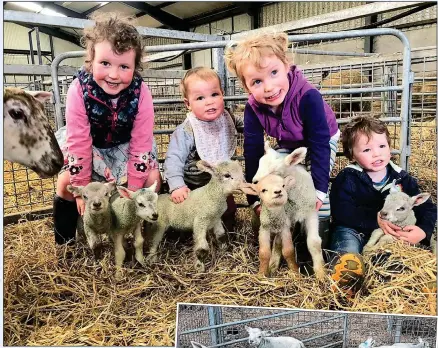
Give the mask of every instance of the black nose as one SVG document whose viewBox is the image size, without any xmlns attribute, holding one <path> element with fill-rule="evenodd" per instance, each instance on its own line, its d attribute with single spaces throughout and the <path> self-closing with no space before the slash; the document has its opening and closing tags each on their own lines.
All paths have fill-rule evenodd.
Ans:
<svg viewBox="0 0 438 348">
<path fill-rule="evenodd" d="M 155 214 L 152 214 L 152 218 L 155 220 L 159 219 L 158 218 L 158 214 L 157 213 L 153 213 Z"/>
<path fill-rule="evenodd" d="M 257 184 L 259 182 L 257 181 L 253 181 L 252 180 L 253 184 Z"/>
<path fill-rule="evenodd" d="M 102 205 L 101 202 L 93 202 L 93 206 L 96 208 L 102 207 L 100 206 Z"/>
<path fill-rule="evenodd" d="M 281 194 L 282 191 L 280 190 L 276 191 L 273 192 L 276 194 Z"/>
</svg>

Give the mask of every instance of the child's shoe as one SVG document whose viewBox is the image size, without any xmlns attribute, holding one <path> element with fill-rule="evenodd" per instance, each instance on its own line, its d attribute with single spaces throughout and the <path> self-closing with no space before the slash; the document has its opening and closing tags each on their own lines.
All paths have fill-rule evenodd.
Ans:
<svg viewBox="0 0 438 348">
<path fill-rule="evenodd" d="M 62 198 L 55 194 L 53 204 L 53 214 L 54 228 L 55 240 L 56 244 L 60 245 L 67 244 L 73 244 L 75 239 L 76 230 L 77 222 L 79 215 L 75 201 L 69 201 Z"/>
<path fill-rule="evenodd" d="M 347 297 L 351 298 L 356 294 L 363 285 L 365 269 L 364 263 L 361 255 L 354 253 L 347 253 L 340 256 L 336 256 L 336 258 L 332 263 L 331 278 L 336 282 L 338 286 L 342 291 L 346 293 Z"/>
</svg>

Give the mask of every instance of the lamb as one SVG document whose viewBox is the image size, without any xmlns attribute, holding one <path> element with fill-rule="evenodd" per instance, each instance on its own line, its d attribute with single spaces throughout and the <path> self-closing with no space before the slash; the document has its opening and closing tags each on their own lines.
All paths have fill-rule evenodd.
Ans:
<svg viewBox="0 0 438 348">
<path fill-rule="evenodd" d="M 429 348 L 429 344 L 425 341 L 422 340 L 422 338 L 418 338 L 419 343 L 418 344 L 410 343 L 396 343 L 392 345 L 385 345 L 377 347 L 374 346 L 376 342 L 371 338 L 373 337 L 368 337 L 368 339 L 364 342 L 360 344 L 358 348 L 410 348 Z"/>
<path fill-rule="evenodd" d="M 45 178 L 53 176 L 59 172 L 64 163 L 63 155 L 50 126 L 49 121 L 45 113 L 43 103 L 51 97 L 52 93 L 41 91 L 25 91 L 18 88 L 4 88 L 4 159 L 21 164 L 35 171 L 40 177 Z"/>
<path fill-rule="evenodd" d="M 304 166 L 298 164 L 305 158 L 307 152 L 306 148 L 302 147 L 295 150 L 290 154 L 280 153 L 271 148 L 269 142 L 265 141 L 265 155 L 260 159 L 258 170 L 252 181 L 256 183 L 268 174 L 275 174 L 284 177 L 290 175 L 295 178 L 295 184 L 290 187 L 288 191 L 288 201 L 286 205 L 286 211 L 289 216 L 291 223 L 291 227 L 295 226 L 296 222 L 301 222 L 306 231 L 307 239 L 306 238 L 307 246 L 312 258 L 315 275 L 318 279 L 323 279 L 325 275 L 324 264 L 321 245 L 322 241 L 319 235 L 318 224 L 318 215 L 315 208 L 316 200 L 316 193 L 311 175 L 305 170 Z"/>
<path fill-rule="evenodd" d="M 198 169 L 211 173 L 212 177 L 208 184 L 200 188 L 191 191 L 187 199 L 181 203 L 176 204 L 171 201 L 169 194 L 160 195 L 158 199 L 158 213 L 159 217 L 157 223 L 152 225 L 152 239 L 149 254 L 145 260 L 149 263 L 157 261 L 157 248 L 163 237 L 166 230 L 171 227 L 177 230 L 186 230 L 193 231 L 195 262 L 195 267 L 198 272 L 205 272 L 205 266 L 204 262 L 209 250 L 209 246 L 206 238 L 208 230 L 213 229 L 214 234 L 219 243 L 224 244 L 225 230 L 221 221 L 221 217 L 227 209 L 226 198 L 236 190 L 237 190 L 244 180 L 242 168 L 238 162 L 232 161 L 227 161 L 212 165 L 205 161 L 201 160 L 197 164 Z"/>
<path fill-rule="evenodd" d="M 264 177 L 256 184 L 242 184 L 241 189 L 244 193 L 252 195 L 259 195 L 262 201 L 262 207 L 260 215 L 259 244 L 259 252 L 260 264 L 259 273 L 268 276 L 277 270 L 281 258 L 271 259 L 271 235 L 275 236 L 274 243 L 274 248 L 282 251 L 282 253 L 288 264 L 289 268 L 298 271 L 298 267 L 296 263 L 293 243 L 290 231 L 290 219 L 286 212 L 285 208 L 288 198 L 287 192 L 296 180 L 291 175 L 284 178 L 271 174 Z M 273 254 L 279 256 L 279 252 Z"/>
<path fill-rule="evenodd" d="M 253 328 L 246 326 L 245 327 L 249 335 L 249 345 L 254 347 L 263 348 L 305 348 L 304 344 L 299 340 L 292 337 L 270 337 L 272 334 L 272 330 L 264 331 L 258 328 Z"/>
<path fill-rule="evenodd" d="M 80 196 L 84 199 L 85 205 L 84 217 L 80 216 L 78 220 L 78 235 L 84 233 L 89 246 L 97 258 L 97 246 L 101 240 L 101 235 L 108 234 L 111 230 L 111 220 L 110 197 L 116 186 L 114 182 L 109 183 L 91 182 L 84 187 L 80 186 L 76 187 L 71 185 L 67 185 L 67 190 L 75 196 Z"/>
<path fill-rule="evenodd" d="M 410 225 L 415 225 L 416 219 L 414 214 L 413 207 L 421 204 L 427 201 L 430 196 L 430 193 L 423 193 L 410 197 L 406 193 L 398 191 L 394 180 L 391 185 L 390 194 L 386 197 L 384 205 L 380 213 L 381 218 L 390 222 L 398 226 L 403 227 Z M 383 246 L 396 240 L 392 235 L 384 234 L 382 229 L 379 228 L 373 231 L 369 240 L 362 250 L 364 254 L 377 250 Z"/>
<path fill-rule="evenodd" d="M 157 180 L 148 188 L 144 188 L 134 192 L 122 186 L 117 186 L 118 194 L 113 195 L 110 200 L 111 208 L 111 234 L 114 244 L 116 271 L 116 278 L 120 280 L 121 274 L 121 267 L 125 258 L 126 254 L 124 246 L 124 236 L 129 233 L 134 235 L 135 258 L 140 264 L 144 266 L 145 262 L 143 254 L 143 246 L 144 240 L 141 230 L 142 220 L 153 222 L 157 221 L 159 215 L 157 211 L 158 194 L 155 191 L 157 184 Z"/>
</svg>

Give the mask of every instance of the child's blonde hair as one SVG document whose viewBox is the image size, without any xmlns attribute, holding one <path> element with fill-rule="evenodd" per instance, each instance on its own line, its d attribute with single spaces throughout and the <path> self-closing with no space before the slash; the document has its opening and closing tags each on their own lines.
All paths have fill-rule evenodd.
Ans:
<svg viewBox="0 0 438 348">
<path fill-rule="evenodd" d="M 248 64 L 253 64 L 258 68 L 262 68 L 261 65 L 263 59 L 268 56 L 274 55 L 281 60 L 284 64 L 289 65 L 290 63 L 286 55 L 288 47 L 288 37 L 286 33 L 261 32 L 238 42 L 236 46 L 227 47 L 225 51 L 225 59 L 228 70 L 236 75 L 240 80 L 244 88 L 247 88 L 242 71 L 243 67 Z"/>
<path fill-rule="evenodd" d="M 131 17 L 122 16 L 116 13 L 98 13 L 90 18 L 95 21 L 95 26 L 84 28 L 84 34 L 81 40 L 82 45 L 86 47 L 87 52 L 87 56 L 85 60 L 85 67 L 87 71 L 91 72 L 92 63 L 95 56 L 95 45 L 100 42 L 107 41 L 110 43 L 113 51 L 118 54 L 122 54 L 132 49 L 135 51 L 135 71 L 138 72 L 142 70 L 142 65 L 141 61 L 143 53 L 143 44 L 141 36 L 133 24 L 134 19 Z"/>
<path fill-rule="evenodd" d="M 196 77 L 205 81 L 208 80 L 213 79 L 217 79 L 219 85 L 222 92 L 223 94 L 223 91 L 219 75 L 213 69 L 205 67 L 198 67 L 190 69 L 189 69 L 185 74 L 181 81 L 180 85 L 180 89 L 183 97 L 187 99 L 189 88 L 189 82 L 188 80 L 192 77 Z"/>
</svg>

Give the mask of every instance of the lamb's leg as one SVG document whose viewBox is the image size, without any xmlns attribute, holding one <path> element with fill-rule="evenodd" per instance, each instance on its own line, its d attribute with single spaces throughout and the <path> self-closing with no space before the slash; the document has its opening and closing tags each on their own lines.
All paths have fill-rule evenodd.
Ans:
<svg viewBox="0 0 438 348">
<path fill-rule="evenodd" d="M 204 262 L 209 252 L 209 246 L 206 238 L 207 236 L 208 226 L 203 222 L 195 218 L 194 225 L 194 245 L 195 263 L 195 267 L 198 272 L 205 272 L 205 266 Z"/>
<path fill-rule="evenodd" d="M 87 226 L 84 226 L 84 230 L 88 244 L 94 255 L 95 259 L 99 259 L 100 257 L 100 253 L 101 249 L 97 247 L 100 241 L 100 240 L 99 236 L 91 229 Z"/>
<path fill-rule="evenodd" d="M 143 247 L 144 239 L 142 235 L 141 229 L 142 221 L 140 221 L 135 228 L 134 233 L 134 240 L 135 256 L 136 260 L 142 265 L 145 266 L 145 263 L 143 253 Z"/>
<path fill-rule="evenodd" d="M 282 245 L 282 253 L 288 265 L 289 269 L 291 269 L 297 272 L 298 272 L 299 268 L 296 262 L 295 255 L 295 251 L 292 239 L 292 235 L 290 231 L 290 227 L 291 226 L 287 225 L 283 228 L 281 235 Z"/>
<path fill-rule="evenodd" d="M 115 276 L 117 280 L 121 279 L 122 275 L 122 271 L 121 268 L 126 255 L 126 253 L 123 246 L 124 233 L 122 232 L 118 232 L 113 235 L 114 246 L 115 260 L 116 270 L 116 274 Z"/>
<path fill-rule="evenodd" d="M 273 243 L 272 251 L 270 260 L 269 265 L 269 274 L 271 275 L 275 273 L 278 269 L 280 264 L 282 250 L 281 252 L 282 247 L 282 243 L 281 236 L 277 235 L 275 235 Z"/>
<path fill-rule="evenodd" d="M 260 262 L 259 273 L 264 275 L 265 276 L 269 276 L 269 267 L 271 255 L 270 236 L 270 232 L 265 230 L 262 228 L 260 228 L 259 233 L 259 256 Z"/>
<path fill-rule="evenodd" d="M 306 239 L 308 250 L 311 255 L 312 259 L 314 272 L 317 279 L 322 279 L 325 277 L 324 262 L 323 258 L 321 245 L 322 241 L 319 235 L 318 228 L 318 216 L 316 211 L 312 211 L 307 214 L 304 222 L 305 226 L 307 239 Z"/>
<path fill-rule="evenodd" d="M 384 234 L 383 230 L 379 228 L 373 231 L 370 237 L 370 238 L 366 244 L 363 249 L 363 254 L 368 253 L 376 249 L 375 247 L 379 240 Z"/>
<path fill-rule="evenodd" d="M 157 261 L 157 251 L 158 247 L 164 236 L 166 229 L 166 225 L 163 224 L 159 222 L 152 224 L 151 229 L 152 238 L 148 256 L 145 259 L 145 263 L 149 264 L 153 263 Z"/>
<path fill-rule="evenodd" d="M 218 220 L 213 229 L 214 233 L 215 236 L 220 248 L 223 249 L 227 248 L 226 247 L 226 232 L 224 228 L 221 220 Z"/>
</svg>

